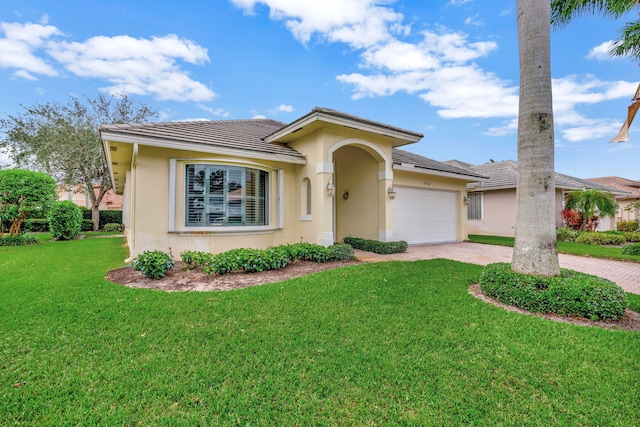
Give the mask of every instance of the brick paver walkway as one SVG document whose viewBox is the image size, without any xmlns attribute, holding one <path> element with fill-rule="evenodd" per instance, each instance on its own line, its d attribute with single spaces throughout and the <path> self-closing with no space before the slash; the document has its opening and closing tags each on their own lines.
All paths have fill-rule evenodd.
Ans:
<svg viewBox="0 0 640 427">
<path fill-rule="evenodd" d="M 403 260 L 409 261 L 426 259 L 443 258 L 464 262 L 482 265 L 498 262 L 510 262 L 513 248 L 509 247 L 466 242 L 418 246 L 410 246 L 405 254 L 382 255 L 356 250 L 356 256 L 364 261 Z M 640 263 L 626 262 L 592 258 L 572 255 L 560 254 L 559 258 L 561 267 L 592 274 L 609 279 L 621 286 L 625 291 L 640 294 Z"/>
</svg>

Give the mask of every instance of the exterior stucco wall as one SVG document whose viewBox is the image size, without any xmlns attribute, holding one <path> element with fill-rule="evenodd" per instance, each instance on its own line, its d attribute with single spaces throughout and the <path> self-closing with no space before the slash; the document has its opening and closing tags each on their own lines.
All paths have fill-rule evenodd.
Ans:
<svg viewBox="0 0 640 427">
<path fill-rule="evenodd" d="M 490 235 L 511 237 L 515 236 L 516 207 L 517 203 L 515 189 L 505 189 L 503 190 L 483 191 L 483 220 L 468 220 L 468 224 L 469 234 Z M 555 193 L 555 201 L 556 207 L 555 224 L 557 228 L 563 225 L 562 217 L 563 203 L 563 191 L 558 189 Z"/>
<path fill-rule="evenodd" d="M 241 247 L 264 248 L 270 246 L 300 241 L 301 237 L 295 219 L 299 217 L 298 204 L 288 201 L 282 205 L 283 210 L 280 212 L 279 198 L 288 194 L 296 194 L 299 186 L 296 182 L 295 166 L 259 160 L 251 161 L 247 159 L 219 156 L 212 156 L 208 154 L 141 146 L 131 181 L 134 197 L 128 197 L 131 201 L 132 221 L 135 225 L 128 230 L 127 234 L 132 258 L 146 250 L 157 250 L 170 251 L 177 257 L 181 251 L 196 250 L 215 253 Z M 205 230 L 191 230 L 184 225 L 184 201 L 185 185 L 184 166 L 188 163 L 219 163 L 262 168 L 270 171 L 269 225 L 268 229 L 257 231 L 245 231 L 238 228 L 231 232 L 222 227 Z M 170 182 L 170 159 L 177 159 L 175 185 Z M 171 190 L 175 191 L 175 205 L 170 204 Z M 281 168 L 284 181 L 281 186 L 277 179 Z M 174 209 L 174 224 L 171 228 L 170 209 Z M 280 222 L 288 224 L 282 228 L 277 227 Z M 278 194 L 281 187 L 284 194 Z"/>
<path fill-rule="evenodd" d="M 350 236 L 376 240 L 379 236 L 379 212 L 377 207 L 379 202 L 378 187 L 378 162 L 367 152 L 359 148 L 348 146 L 335 151 L 334 160 L 336 175 L 336 195 L 335 199 L 336 217 L 336 240 L 340 241 L 345 237 Z M 344 199 L 343 195 L 348 191 L 348 198 Z"/>
</svg>

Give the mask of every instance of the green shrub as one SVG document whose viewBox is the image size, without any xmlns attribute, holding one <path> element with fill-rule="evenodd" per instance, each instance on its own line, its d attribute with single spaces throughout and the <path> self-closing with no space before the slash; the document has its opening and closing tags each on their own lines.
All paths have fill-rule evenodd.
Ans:
<svg viewBox="0 0 640 427">
<path fill-rule="evenodd" d="M 579 234 L 577 230 L 567 227 L 560 227 L 556 229 L 556 233 L 557 241 L 566 242 L 574 242 L 578 235 Z"/>
<path fill-rule="evenodd" d="M 123 231 L 122 224 L 118 223 L 106 223 L 102 229 L 105 232 L 121 232 Z"/>
<path fill-rule="evenodd" d="M 243 248 L 231 250 L 214 255 L 202 252 L 192 251 L 185 251 L 180 254 L 185 269 L 191 269 L 197 266 L 202 266 L 205 273 L 210 274 L 225 274 L 231 272 L 243 272 L 247 273 L 282 269 L 295 260 L 303 260 L 323 263 L 333 261 L 345 261 L 355 259 L 352 246 L 342 244 L 338 244 L 328 247 L 315 244 L 301 242 L 300 243 L 270 247 L 264 250 Z"/>
<path fill-rule="evenodd" d="M 612 281 L 583 273 L 565 269 L 561 269 L 561 275 L 553 277 L 535 276 L 514 272 L 508 263 L 497 263 L 486 266 L 481 274 L 480 283 L 482 289 L 485 294 L 503 303 L 516 306 L 529 311 L 544 313 L 553 313 L 565 316 L 578 316 L 596 320 L 617 319 L 622 316 L 627 305 L 626 295 L 622 289 Z"/>
<path fill-rule="evenodd" d="M 358 249 L 379 254 L 389 254 L 406 252 L 408 245 L 407 241 L 382 242 L 375 240 L 364 239 L 355 237 L 344 237 L 344 243 L 351 245 L 354 249 Z"/>
<path fill-rule="evenodd" d="M 640 232 L 624 232 L 624 235 L 627 242 L 640 242 Z"/>
<path fill-rule="evenodd" d="M 47 219 L 39 218 L 34 218 L 32 219 L 27 219 L 24 224 L 24 232 L 49 232 L 49 222 Z"/>
<path fill-rule="evenodd" d="M 616 224 L 616 226 L 617 230 L 625 232 L 634 232 L 639 230 L 640 229 L 638 221 L 621 221 Z"/>
<path fill-rule="evenodd" d="M 335 244 L 329 247 L 328 246 L 329 256 L 329 261 L 348 261 L 356 259 L 352 245 L 344 244 Z"/>
<path fill-rule="evenodd" d="M 133 267 L 147 277 L 154 279 L 159 279 L 165 276 L 167 272 L 171 270 L 175 264 L 175 261 L 171 255 L 156 249 L 155 251 L 145 251 L 136 257 L 132 262 Z"/>
<path fill-rule="evenodd" d="M 122 210 L 101 210 L 99 213 L 99 229 L 103 229 L 105 225 L 110 223 L 121 224 L 123 223 L 122 216 Z"/>
<path fill-rule="evenodd" d="M 281 269 L 285 267 L 289 261 L 288 255 L 286 251 L 278 248 L 269 248 L 264 250 L 256 249 L 240 248 L 214 255 L 211 260 L 205 265 L 204 270 L 207 274 L 215 273 L 218 274 L 224 274 L 235 271 L 242 271 L 247 273 Z"/>
<path fill-rule="evenodd" d="M 198 251 L 185 251 L 180 254 L 183 265 L 183 270 L 190 270 L 196 267 L 196 266 L 203 267 L 212 261 L 213 255 L 209 253 Z"/>
<path fill-rule="evenodd" d="M 622 235 L 613 234 L 601 232 L 581 232 L 575 240 L 576 243 L 579 243 L 593 245 L 623 245 L 626 241 L 625 237 Z"/>
<path fill-rule="evenodd" d="M 640 256 L 640 243 L 634 243 L 636 244 L 626 245 L 622 248 L 622 254 L 627 255 L 629 255 Z"/>
<path fill-rule="evenodd" d="M 122 210 L 99 210 L 99 229 L 103 229 L 106 224 L 111 223 L 122 224 Z M 92 210 L 87 208 L 81 207 L 83 219 L 91 221 L 92 219 Z"/>
<path fill-rule="evenodd" d="M 0 246 L 22 246 L 36 244 L 38 243 L 37 239 L 33 236 L 28 236 L 24 234 L 19 234 L 15 236 L 11 237 L 7 234 L 5 234 L 5 237 L 0 237 Z"/>
<path fill-rule="evenodd" d="M 70 240 L 76 237 L 81 232 L 82 214 L 79 207 L 69 200 L 55 202 L 54 204 L 53 204 L 48 217 L 51 234 L 53 238 L 60 240 Z"/>
<path fill-rule="evenodd" d="M 617 235 L 623 236 L 625 235 L 624 232 L 617 230 L 605 230 L 607 231 L 602 231 L 601 233 Z"/>
<path fill-rule="evenodd" d="M 91 219 L 83 219 L 81 223 L 81 231 L 91 231 L 93 226 Z"/>
</svg>

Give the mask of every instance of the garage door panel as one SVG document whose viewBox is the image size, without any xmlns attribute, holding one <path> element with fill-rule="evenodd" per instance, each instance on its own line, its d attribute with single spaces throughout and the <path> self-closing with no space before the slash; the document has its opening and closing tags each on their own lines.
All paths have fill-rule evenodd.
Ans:
<svg viewBox="0 0 640 427">
<path fill-rule="evenodd" d="M 411 244 L 421 244 L 456 241 L 458 236 L 457 223 L 458 214 L 457 209 L 457 193 L 452 191 L 445 191 L 408 187 L 396 187 L 397 196 L 393 203 L 392 212 L 393 216 L 394 240 L 404 240 Z"/>
</svg>

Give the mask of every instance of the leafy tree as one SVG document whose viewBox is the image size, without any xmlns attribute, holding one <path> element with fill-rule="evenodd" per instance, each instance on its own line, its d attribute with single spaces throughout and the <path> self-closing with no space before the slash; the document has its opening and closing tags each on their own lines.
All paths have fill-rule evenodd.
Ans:
<svg viewBox="0 0 640 427">
<path fill-rule="evenodd" d="M 611 192 L 603 190 L 589 188 L 585 188 L 569 192 L 566 197 L 566 208 L 578 211 L 582 214 L 583 222 L 581 228 L 590 231 L 594 231 L 597 227 L 599 218 L 609 216 L 615 215 L 617 207 L 614 196 Z"/>
<path fill-rule="evenodd" d="M 58 184 L 70 187 L 81 183 L 91 202 L 93 229 L 97 230 L 99 226 L 99 205 L 104 195 L 112 186 L 98 128 L 100 124 L 134 123 L 146 122 L 158 114 L 144 104 L 136 105 L 125 95 L 116 99 L 99 93 L 96 97 L 82 100 L 73 96 L 66 105 L 50 102 L 27 107 L 23 106 L 25 113 L 10 116 L 0 121 L 0 127 L 6 134 L 4 141 L 0 142 L 0 147 L 4 148 L 9 156 L 16 164 L 44 172 L 54 177 Z"/>
<path fill-rule="evenodd" d="M 562 26 L 567 24 L 572 20 L 577 17 L 584 14 L 594 14 L 598 13 L 608 17 L 618 18 L 626 14 L 639 5 L 638 0 L 551 0 L 551 22 L 557 26 Z M 611 56 L 629 56 L 636 59 L 640 59 L 640 22 L 636 21 L 625 24 L 621 31 L 619 38 L 615 40 L 610 51 Z"/>
<path fill-rule="evenodd" d="M 9 226 L 9 237 L 13 238 L 21 233 L 21 226 L 33 211 L 40 210 L 47 210 L 57 197 L 55 182 L 53 178 L 43 173 L 33 171 L 16 169 L 0 170 L 0 237 L 4 237 L 5 227 Z"/>
<path fill-rule="evenodd" d="M 520 79 L 518 130 L 518 168 L 516 229 L 513 255 L 511 267 L 514 271 L 531 275 L 548 276 L 555 276 L 560 274 L 556 242 L 555 219 L 554 140 L 554 133 L 550 60 L 550 4 L 548 0 L 516 0 L 519 51 Z"/>
</svg>

